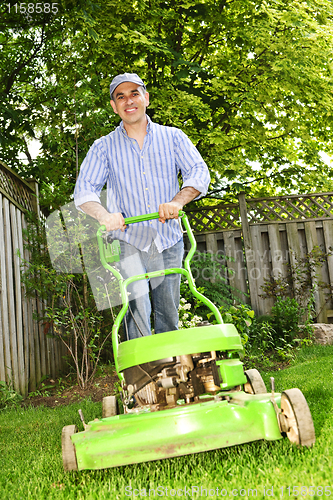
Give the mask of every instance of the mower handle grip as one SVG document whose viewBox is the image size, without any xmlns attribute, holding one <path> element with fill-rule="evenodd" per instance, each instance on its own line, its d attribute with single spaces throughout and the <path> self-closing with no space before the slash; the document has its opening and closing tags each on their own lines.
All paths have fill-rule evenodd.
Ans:
<svg viewBox="0 0 333 500">
<path fill-rule="evenodd" d="M 138 216 L 129 217 L 124 219 L 125 225 L 141 222 L 150 220 L 157 219 L 160 217 L 158 212 L 157 212 L 149 214 L 145 214 Z M 106 229 L 105 225 L 101 225 L 99 229 L 100 232 L 105 231 Z M 180 218 L 181 217 L 185 214 L 184 213 L 181 209 L 178 214 Z"/>
</svg>

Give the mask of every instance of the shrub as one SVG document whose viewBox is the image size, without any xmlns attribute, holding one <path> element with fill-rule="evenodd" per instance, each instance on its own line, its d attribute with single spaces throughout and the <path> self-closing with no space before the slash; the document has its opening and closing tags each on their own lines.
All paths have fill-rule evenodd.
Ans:
<svg viewBox="0 0 333 500">
<path fill-rule="evenodd" d="M 21 275 L 27 296 L 38 297 L 46 305 L 41 316 L 36 318 L 45 325 L 44 330 L 60 339 L 65 345 L 75 369 L 78 384 L 83 388 L 92 380 L 101 357 L 102 350 L 111 335 L 111 329 L 103 328 L 104 315 L 98 310 L 92 293 L 82 257 L 79 252 L 76 258 L 82 261 L 82 273 L 71 272 L 71 266 L 66 270 L 66 266 L 62 265 L 63 273 L 52 266 L 49 253 L 50 241 L 61 248 L 62 240 L 66 240 L 66 234 L 62 227 L 56 227 L 51 239 L 46 240 L 45 224 L 37 219 L 31 213 L 25 233 L 26 247 L 30 254 L 30 261 L 22 259 L 22 268 Z M 68 250 L 68 256 L 63 252 L 58 254 L 66 257 L 69 263 L 73 257 Z"/>
<path fill-rule="evenodd" d="M 299 325 L 303 312 L 296 300 L 296 299 L 287 297 L 285 298 L 278 297 L 272 309 L 272 325 L 276 333 L 275 341 L 278 342 L 279 340 L 289 342 L 291 342 L 298 337 L 300 332 Z"/>
<path fill-rule="evenodd" d="M 0 410 L 12 407 L 20 406 L 19 405 L 23 398 L 21 395 L 16 392 L 3 381 L 0 381 Z"/>
<path fill-rule="evenodd" d="M 180 300 L 180 303 L 178 311 L 179 311 L 179 320 L 178 325 L 179 329 L 183 329 L 190 328 L 197 326 L 201 321 L 202 323 L 202 317 L 201 317 L 197 315 L 193 312 L 191 303 L 188 303 L 185 298 L 182 297 Z"/>
</svg>

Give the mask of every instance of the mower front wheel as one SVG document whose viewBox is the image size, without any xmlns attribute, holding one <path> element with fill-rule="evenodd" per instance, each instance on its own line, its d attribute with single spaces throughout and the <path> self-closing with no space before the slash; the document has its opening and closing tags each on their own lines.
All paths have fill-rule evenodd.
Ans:
<svg viewBox="0 0 333 500">
<path fill-rule="evenodd" d="M 258 370 L 256 369 L 250 369 L 245 371 L 245 375 L 247 379 L 247 381 L 244 385 L 244 392 L 248 393 L 249 394 L 263 394 L 267 393 L 267 390 L 264 382 Z"/>
<path fill-rule="evenodd" d="M 76 454 L 74 444 L 72 443 L 71 436 L 79 431 L 76 425 L 69 425 L 62 428 L 62 454 L 64 470 L 66 471 L 70 471 L 72 470 L 77 471 L 78 469 L 76 458 Z"/>
<path fill-rule="evenodd" d="M 106 418 L 115 416 L 119 414 L 117 401 L 116 396 L 108 396 L 103 398 L 102 403 L 102 418 Z"/>
<path fill-rule="evenodd" d="M 281 406 L 282 416 L 285 420 L 286 434 L 290 441 L 295 444 L 310 447 L 315 443 L 315 432 L 311 414 L 305 398 L 302 392 L 299 389 L 295 388 L 282 392 L 281 397 Z"/>
</svg>

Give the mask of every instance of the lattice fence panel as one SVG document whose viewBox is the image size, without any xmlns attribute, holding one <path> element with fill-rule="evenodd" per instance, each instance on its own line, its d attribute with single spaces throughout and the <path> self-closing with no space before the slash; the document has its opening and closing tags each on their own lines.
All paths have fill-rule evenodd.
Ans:
<svg viewBox="0 0 333 500">
<path fill-rule="evenodd" d="M 194 232 L 201 232 L 218 231 L 232 229 L 239 229 L 241 226 L 240 212 L 238 204 L 227 204 L 223 205 L 218 205 L 214 207 L 203 207 L 199 209 L 186 211 L 192 228 Z"/>
<path fill-rule="evenodd" d="M 249 223 L 265 223 L 279 221 L 281 222 L 314 219 L 324 219 L 333 217 L 333 193 L 314 193 L 316 194 L 298 195 L 247 200 L 247 210 Z"/>
<path fill-rule="evenodd" d="M 25 209 L 29 211 L 34 211 L 33 200 L 33 189 L 22 180 L 4 164 L 0 161 L 0 185 L 1 191 L 4 195 L 9 197 L 20 206 Z"/>
<path fill-rule="evenodd" d="M 294 195 L 277 197 L 250 199 L 246 200 L 248 222 L 251 224 L 260 224 L 280 222 L 282 223 L 295 221 L 312 220 L 324 220 L 333 218 L 333 192 L 327 193 L 318 193 L 302 195 Z M 241 227 L 240 209 L 238 204 L 221 204 L 214 206 L 204 207 L 194 210 L 186 210 L 193 229 L 195 233 L 203 232 L 222 231 L 242 228 Z"/>
</svg>

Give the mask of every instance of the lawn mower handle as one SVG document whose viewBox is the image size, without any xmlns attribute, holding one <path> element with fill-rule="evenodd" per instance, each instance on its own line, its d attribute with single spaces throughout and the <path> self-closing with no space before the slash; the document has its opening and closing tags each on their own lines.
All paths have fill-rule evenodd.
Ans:
<svg viewBox="0 0 333 500">
<path fill-rule="evenodd" d="M 197 248 L 196 241 L 193 234 L 187 217 L 184 211 L 180 210 L 178 216 L 182 220 L 188 237 L 191 245 L 191 247 L 185 259 L 184 263 L 184 267 L 189 270 L 190 262 Z M 159 212 L 149 214 L 145 214 L 138 216 L 129 217 L 124 219 L 125 225 L 130 224 L 151 220 L 159 218 Z M 101 245 L 102 233 L 106 231 L 105 225 L 101 225 L 97 231 L 97 238 L 99 242 L 99 245 Z"/>
<path fill-rule="evenodd" d="M 159 219 L 160 217 L 158 212 L 157 212 L 149 214 L 145 214 L 138 216 L 129 217 L 124 219 L 126 225 L 135 223 L 142 222 L 155 219 Z M 180 216 L 178 217 L 183 217 L 186 213 L 180 210 L 178 215 Z M 106 230 L 106 229 L 105 225 L 102 225 L 99 229 L 101 232 Z"/>
<path fill-rule="evenodd" d="M 190 262 L 196 250 L 197 244 L 185 212 L 180 211 L 179 214 L 184 226 L 191 245 L 191 247 L 184 261 L 184 268 L 173 268 L 151 272 L 131 277 L 124 280 L 119 271 L 114 267 L 110 266 L 106 260 L 103 248 L 104 248 L 103 237 L 102 232 L 106 232 L 106 228 L 103 224 L 97 231 L 97 238 L 100 254 L 101 262 L 104 268 L 110 271 L 119 282 L 123 306 L 115 320 L 113 327 L 112 340 L 116 370 L 121 380 L 123 379 L 123 375 L 119 373 L 117 357 L 119 340 L 118 333 L 121 322 L 124 317 L 128 307 L 129 302 L 127 290 L 127 286 L 134 281 L 159 277 L 162 275 L 175 274 L 182 274 L 188 281 L 189 288 L 194 296 L 201 301 L 212 311 L 215 316 L 217 324 L 223 324 L 222 317 L 217 307 L 205 296 L 197 291 L 190 267 Z M 125 218 L 125 224 L 136 223 L 159 218 L 159 213 L 154 213 L 133 217 Z"/>
</svg>

